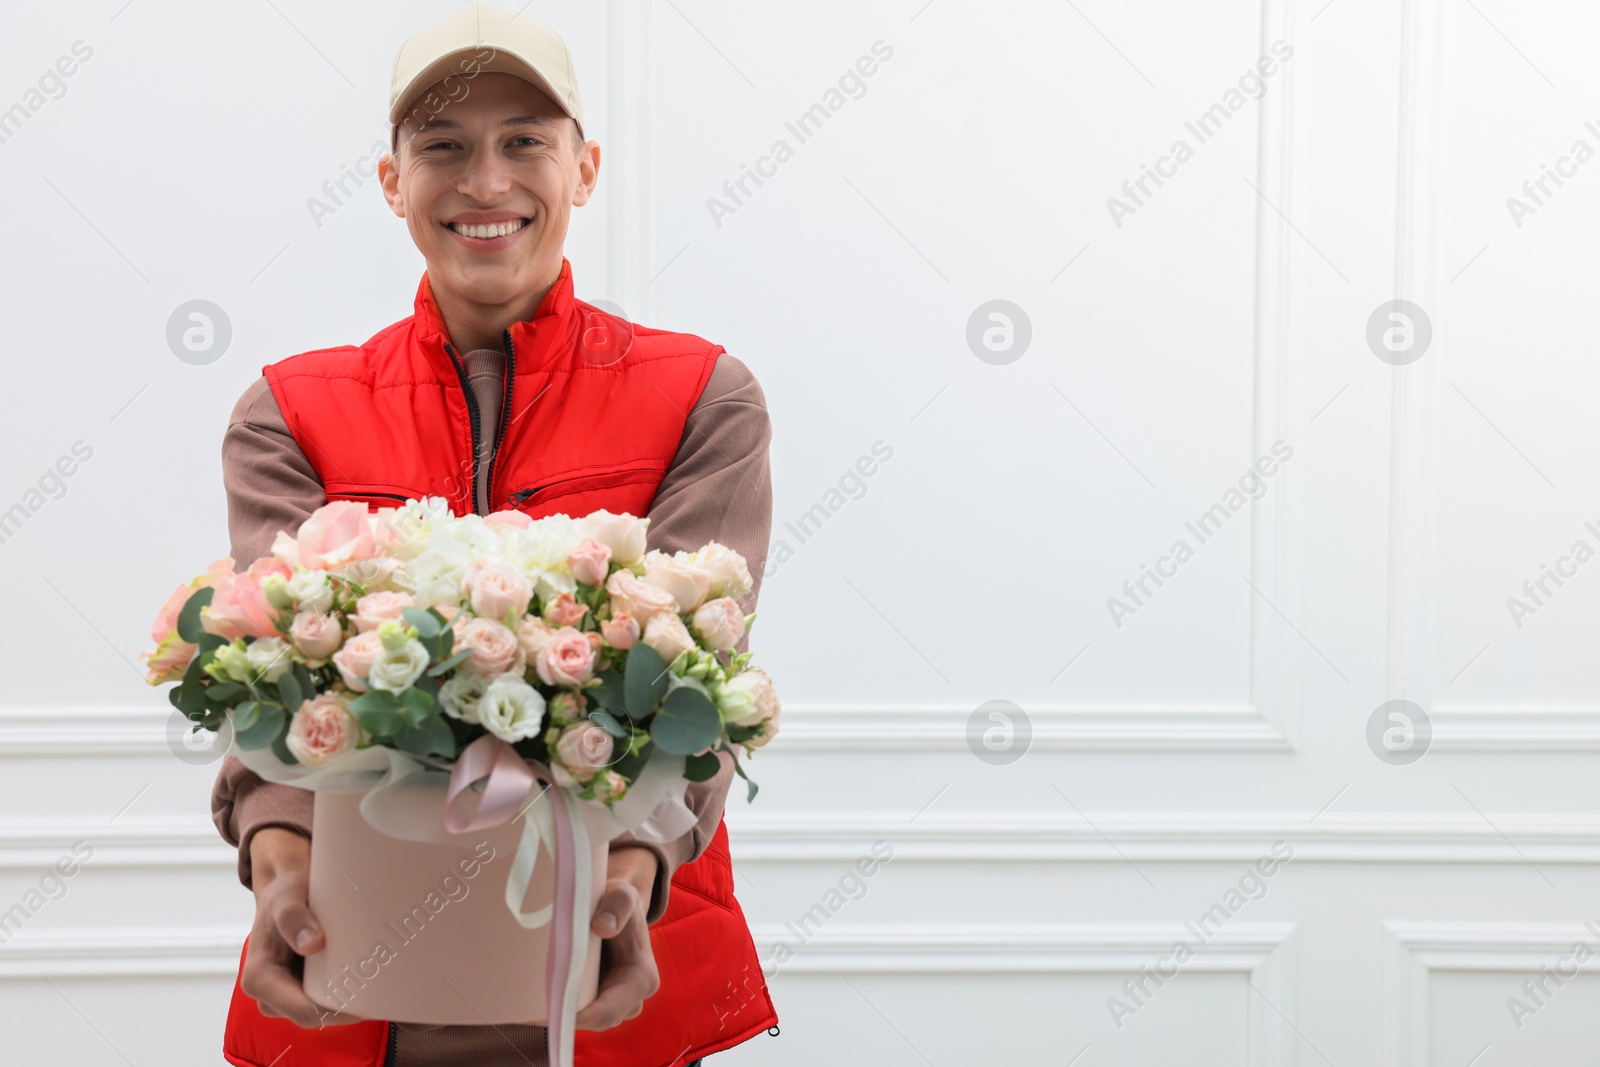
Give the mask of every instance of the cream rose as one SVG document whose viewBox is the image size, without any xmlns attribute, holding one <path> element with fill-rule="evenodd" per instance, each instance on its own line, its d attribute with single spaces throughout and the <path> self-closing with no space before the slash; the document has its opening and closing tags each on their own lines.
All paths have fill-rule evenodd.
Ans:
<svg viewBox="0 0 1600 1067">
<path fill-rule="evenodd" d="M 486 677 L 509 672 L 520 674 L 526 669 L 526 659 L 516 633 L 495 619 L 478 617 L 465 622 L 456 651 L 471 649 L 472 655 L 465 663 L 473 671 Z"/>
<path fill-rule="evenodd" d="M 345 637 L 337 614 L 301 610 L 295 616 L 290 629 L 290 640 L 296 649 L 309 660 L 316 661 L 324 660 L 338 650 Z"/>
<path fill-rule="evenodd" d="M 402 609 L 413 605 L 413 599 L 409 593 L 390 591 L 370 593 L 356 600 L 355 611 L 351 618 L 358 632 L 374 631 L 385 620 L 403 621 Z"/>
<path fill-rule="evenodd" d="M 696 562 L 690 554 L 682 552 L 671 555 L 653 549 L 644 557 L 645 573 L 642 581 L 666 591 L 674 598 L 677 612 L 688 613 L 697 609 L 707 596 L 712 582 L 712 575 Z"/>
<path fill-rule="evenodd" d="M 538 654 L 556 633 L 542 619 L 531 615 L 523 618 L 519 623 L 516 630 L 517 640 L 527 662 L 534 662 Z"/>
<path fill-rule="evenodd" d="M 462 590 L 473 610 L 481 617 L 503 621 L 509 613 L 519 617 L 526 612 L 533 593 L 532 585 L 519 569 L 506 564 L 476 560 L 467 567 L 462 580 Z"/>
<path fill-rule="evenodd" d="M 285 741 L 286 747 L 303 765 L 316 766 L 353 750 L 370 739 L 339 693 L 325 692 L 303 702 L 293 716 Z"/>
<path fill-rule="evenodd" d="M 650 647 L 660 655 L 663 661 L 669 664 L 681 653 L 696 647 L 695 641 L 678 615 L 669 612 L 657 615 L 645 624 L 641 638 L 642 643 Z"/>
<path fill-rule="evenodd" d="M 650 618 L 662 612 L 675 612 L 677 608 L 676 600 L 672 594 L 656 585 L 644 583 L 629 571 L 619 570 L 611 574 L 606 583 L 606 588 L 611 600 L 613 614 L 624 611 L 637 620 L 642 627 Z"/>
<path fill-rule="evenodd" d="M 547 685 L 576 686 L 592 677 L 595 657 L 595 647 L 584 633 L 570 627 L 557 630 L 536 656 L 533 664 L 539 676 Z"/>
<path fill-rule="evenodd" d="M 649 520 L 626 514 L 616 515 L 601 509 L 581 519 L 578 525 L 581 536 L 595 541 L 609 548 L 612 560 L 623 566 L 628 566 L 638 561 L 646 550 L 646 530 Z"/>
<path fill-rule="evenodd" d="M 720 597 L 703 603 L 693 614 L 693 626 L 711 648 L 721 651 L 731 651 L 746 632 L 745 616 L 737 601 L 729 597 Z"/>
<path fill-rule="evenodd" d="M 731 597 L 737 600 L 749 594 L 753 587 L 753 580 L 745 559 L 739 552 L 712 540 L 694 555 L 696 562 L 712 576 L 710 595 Z"/>
</svg>

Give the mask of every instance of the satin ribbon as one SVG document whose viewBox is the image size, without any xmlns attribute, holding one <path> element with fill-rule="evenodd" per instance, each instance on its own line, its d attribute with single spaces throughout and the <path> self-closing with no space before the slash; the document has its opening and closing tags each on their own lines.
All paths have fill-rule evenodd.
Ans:
<svg viewBox="0 0 1600 1067">
<path fill-rule="evenodd" d="M 588 901 L 591 889 L 588 833 L 576 798 L 557 786 L 550 769 L 537 761 L 523 759 L 508 743 L 487 734 L 469 744 L 457 758 L 446 793 L 444 824 L 448 831 L 458 834 L 500 825 L 518 816 L 535 782 L 545 786 L 527 809 L 523 833 L 507 879 L 506 903 L 519 923 L 528 929 L 543 926 L 554 919 L 546 962 L 547 1014 L 547 1050 L 552 1067 L 571 1067 L 579 986 L 587 960 L 589 922 L 577 901 Z M 520 910 L 536 866 L 542 840 L 549 843 L 556 874 L 553 902 L 532 913 Z M 456 802 L 481 780 L 485 783 L 469 813 Z"/>
</svg>

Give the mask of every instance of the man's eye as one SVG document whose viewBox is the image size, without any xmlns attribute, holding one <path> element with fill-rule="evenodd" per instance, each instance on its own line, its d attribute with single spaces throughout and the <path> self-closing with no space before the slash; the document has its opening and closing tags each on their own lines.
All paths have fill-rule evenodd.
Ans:
<svg viewBox="0 0 1600 1067">
<path fill-rule="evenodd" d="M 422 151 L 426 152 L 438 148 L 453 146 L 454 142 L 435 142 L 424 147 Z"/>
<path fill-rule="evenodd" d="M 524 136 L 515 139 L 517 143 L 528 143 L 534 146 L 542 146 L 544 142 L 537 138 L 532 136 Z"/>
</svg>

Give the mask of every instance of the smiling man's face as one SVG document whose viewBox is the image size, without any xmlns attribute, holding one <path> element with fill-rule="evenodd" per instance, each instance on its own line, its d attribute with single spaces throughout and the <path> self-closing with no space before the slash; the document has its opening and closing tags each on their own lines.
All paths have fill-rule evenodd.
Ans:
<svg viewBox="0 0 1600 1067">
<path fill-rule="evenodd" d="M 471 79 L 466 96 L 449 102 L 431 120 L 400 128 L 397 157 L 380 162 L 381 185 L 393 212 L 405 219 L 412 238 L 426 260 L 430 282 L 440 302 L 515 309 L 519 318 L 531 314 L 533 307 L 521 308 L 531 294 L 545 292 L 559 274 L 571 209 L 587 202 L 595 186 L 600 149 L 592 140 L 578 145 L 576 125 L 552 100 L 530 82 L 504 72 L 484 72 Z M 447 96 L 443 85 L 436 87 L 438 99 Z"/>
</svg>

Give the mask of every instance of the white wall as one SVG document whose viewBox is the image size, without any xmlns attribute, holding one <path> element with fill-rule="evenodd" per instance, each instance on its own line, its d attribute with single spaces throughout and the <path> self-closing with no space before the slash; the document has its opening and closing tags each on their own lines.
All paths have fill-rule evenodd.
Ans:
<svg viewBox="0 0 1600 1067">
<path fill-rule="evenodd" d="M 1600 566 L 1581 566 L 1517 625 L 1506 602 L 1581 539 L 1600 550 L 1591 323 L 1600 165 L 1560 164 L 1579 138 L 1600 150 L 1589 7 L 1425 0 L 1177 4 L 837 3 L 779 6 L 534 4 L 574 46 L 605 185 L 569 243 L 579 295 L 616 301 L 636 320 L 712 337 L 756 370 L 774 418 L 775 548 L 753 646 L 785 693 L 785 734 L 752 763 L 763 792 L 728 805 L 739 893 L 767 960 L 780 940 L 796 948 L 771 979 L 783 1029 L 713 1059 L 732 1064 L 1068 1062 L 1078 1064 L 1582 1064 L 1600 989 L 1589 968 L 1533 999 L 1521 984 L 1581 942 L 1600 952 L 1600 825 L 1590 775 L 1600 736 L 1592 642 Z M 11 206 L 3 274 L 12 339 L 0 505 L 8 506 L 80 438 L 95 454 L 0 550 L 4 586 L 26 599 L 4 626 L 10 687 L 1 716 L 0 908 L 18 899 L 74 839 L 93 841 L 95 857 L 0 955 L 0 1046 L 70 1063 L 213 1062 L 250 901 L 206 816 L 213 766 L 185 767 L 168 752 L 161 694 L 141 688 L 132 665 L 153 611 L 180 577 L 227 550 L 217 448 L 231 402 L 265 363 L 307 348 L 360 340 L 408 311 L 422 263 L 374 186 L 317 228 L 304 201 L 387 132 L 381 117 L 393 45 L 452 5 L 108 3 L 3 15 L 1 108 L 82 38 L 95 54 L 0 150 L 0 193 Z M 1173 977 L 1134 1000 L 1122 984 L 1157 962 L 1280 841 L 1292 854 Z M 235 332 L 223 359 L 190 367 L 166 348 L 167 315 L 195 297 L 222 305 Z M 1378 758 L 1367 734 L 1379 705 L 1402 697 L 1427 710 L 1434 736 L 1420 761 Z M 1420 304 L 1432 328 L 1429 348 L 1381 360 L 1366 339 L 1372 315 L 1395 298 Z M 996 299 L 1023 309 L 1032 340 L 1010 363 L 968 345 L 974 309 Z M 1281 439 L 1293 453 L 1204 545 L 1186 529 Z M 1293 50 L 1203 145 L 1188 128 L 1280 40 Z M 804 144 L 788 127 L 879 42 L 892 51 Z M 1106 604 L 1184 537 L 1196 551 L 1130 613 L 1115 623 Z M 1183 138 L 1195 151 L 1136 205 L 1121 189 Z M 876 840 L 894 853 L 851 899 L 829 895 Z M 982 704 L 1017 705 L 1010 750 L 986 751 Z M 1547 164 L 1570 172 L 1535 205 L 1521 190 Z M 759 163 L 769 175 L 733 200 L 722 187 Z M 803 945 L 786 924 L 827 913 Z M 871 476 L 840 482 L 881 441 Z M 785 523 L 826 516 L 802 541 Z"/>
</svg>

